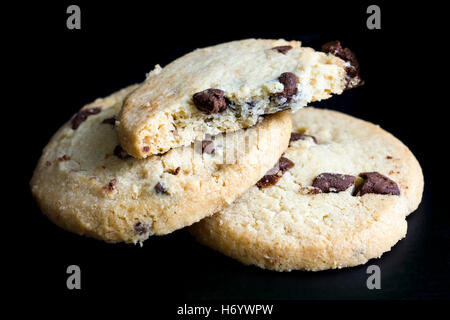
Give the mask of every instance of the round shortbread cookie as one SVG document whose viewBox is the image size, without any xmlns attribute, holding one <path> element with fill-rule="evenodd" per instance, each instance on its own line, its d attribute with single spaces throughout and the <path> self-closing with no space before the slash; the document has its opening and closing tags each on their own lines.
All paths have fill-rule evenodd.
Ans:
<svg viewBox="0 0 450 320">
<path fill-rule="evenodd" d="M 289 148 L 283 156 L 285 169 L 281 168 L 277 183 L 272 177 L 277 170 L 272 170 L 252 188 L 232 204 L 216 214 L 201 221 L 190 228 L 192 233 L 200 242 L 242 262 L 277 271 L 304 270 L 320 270 L 353 266 L 366 263 L 369 259 L 381 256 L 406 235 L 407 227 L 406 216 L 417 208 L 421 200 L 423 188 L 423 177 L 420 165 L 408 148 L 392 135 L 375 125 L 338 112 L 309 108 L 298 111 L 293 117 L 293 133 Z M 383 192 L 391 194 L 378 194 L 373 192 Z M 295 166 L 289 165 L 288 158 Z"/>
<path fill-rule="evenodd" d="M 265 115 L 288 109 L 295 111 L 310 102 L 329 98 L 333 94 L 341 94 L 344 89 L 358 85 L 361 80 L 358 75 L 358 65 L 355 57 L 350 50 L 342 48 L 339 42 L 328 43 L 323 49 L 326 53 L 304 47 L 297 41 L 262 39 L 245 39 L 196 50 L 174 61 L 163 68 L 158 66 L 149 73 L 144 83 L 126 99 L 120 115 L 120 124 L 117 128 L 121 145 L 130 154 L 137 158 L 144 158 L 150 155 L 161 153 L 178 146 L 189 145 L 195 140 L 202 139 L 205 134 L 215 135 L 253 126 Z"/>
<path fill-rule="evenodd" d="M 241 130 L 225 136 L 216 136 L 207 141 L 199 141 L 189 146 L 173 149 L 166 153 L 141 160 L 130 157 L 120 146 L 115 129 L 117 115 L 125 97 L 138 86 L 131 86 L 103 99 L 98 99 L 81 110 L 54 135 L 44 150 L 35 170 L 31 183 L 32 192 L 43 212 L 56 224 L 72 232 L 112 242 L 141 242 L 151 235 L 162 235 L 192 224 L 231 203 L 259 180 L 288 146 L 291 129 L 291 115 L 285 112 L 270 116 L 256 126 L 246 130 Z"/>
</svg>

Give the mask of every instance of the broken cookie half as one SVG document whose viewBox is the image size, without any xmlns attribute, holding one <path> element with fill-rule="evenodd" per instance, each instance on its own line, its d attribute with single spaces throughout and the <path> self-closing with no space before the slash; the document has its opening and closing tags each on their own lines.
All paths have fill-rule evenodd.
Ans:
<svg viewBox="0 0 450 320">
<path fill-rule="evenodd" d="M 261 121 L 264 115 L 271 114 L 284 110 L 296 111 L 311 102 L 329 98 L 333 94 L 341 94 L 344 90 L 358 85 L 361 81 L 358 74 L 359 68 L 353 52 L 336 42 L 324 45 L 322 53 L 303 46 L 297 41 L 249 39 L 231 42 L 196 50 L 174 61 L 163 68 L 157 66 L 148 75 L 146 81 L 125 100 L 118 121 L 117 130 L 121 146 L 133 157 L 140 158 L 162 153 L 176 147 L 189 145 L 196 140 L 202 140 L 207 135 L 214 135 L 250 127 Z"/>
</svg>

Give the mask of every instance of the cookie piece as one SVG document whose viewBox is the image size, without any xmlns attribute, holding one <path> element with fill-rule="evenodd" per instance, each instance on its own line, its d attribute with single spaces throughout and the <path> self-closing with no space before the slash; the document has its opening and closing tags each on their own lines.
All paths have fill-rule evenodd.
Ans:
<svg viewBox="0 0 450 320">
<path fill-rule="evenodd" d="M 406 235 L 407 226 L 406 215 L 415 210 L 420 203 L 423 189 L 423 178 L 421 168 L 414 156 L 399 140 L 377 126 L 338 112 L 309 108 L 298 111 L 293 117 L 294 132 L 308 135 L 308 139 L 293 139 L 283 156 L 291 160 L 295 164 L 281 176 L 274 185 L 264 188 L 254 187 L 228 207 L 192 226 L 191 231 L 200 242 L 244 263 L 278 271 L 303 270 L 320 270 L 347 267 L 366 263 L 370 259 L 379 257 Z"/>
<path fill-rule="evenodd" d="M 189 146 L 173 149 L 163 155 L 155 155 L 141 160 L 130 157 L 120 146 L 112 121 L 119 111 L 124 98 L 138 86 L 132 86 L 103 99 L 99 99 L 86 106 L 56 133 L 44 150 L 31 181 L 32 192 L 43 212 L 56 224 L 77 234 L 86 235 L 110 242 L 136 242 L 145 240 L 151 235 L 162 235 L 191 224 L 219 210 L 233 201 L 258 181 L 288 146 L 291 129 L 291 114 L 284 112 L 268 117 L 257 126 L 222 136 L 211 137 L 208 142 L 197 141 Z"/>
<path fill-rule="evenodd" d="M 120 122 L 117 128 L 121 145 L 128 153 L 137 158 L 142 158 L 163 152 L 175 147 L 191 144 L 195 140 L 204 139 L 205 134 L 214 135 L 253 126 L 260 120 L 262 115 L 275 113 L 287 109 L 295 111 L 310 102 L 329 98 L 333 94 L 341 94 L 345 88 L 356 86 L 360 81 L 356 68 L 351 67 L 357 60 L 350 60 L 333 46 L 332 52 L 329 45 L 323 48 L 329 52 L 317 52 L 310 48 L 304 47 L 297 41 L 249 39 L 231 42 L 196 50 L 176 60 L 163 68 L 157 66 L 149 73 L 145 82 L 132 94 L 126 100 L 120 115 Z"/>
</svg>

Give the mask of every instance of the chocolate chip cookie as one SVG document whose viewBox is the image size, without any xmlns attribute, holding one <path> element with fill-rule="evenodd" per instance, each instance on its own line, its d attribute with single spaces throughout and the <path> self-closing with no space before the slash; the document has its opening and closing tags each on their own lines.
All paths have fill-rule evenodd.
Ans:
<svg viewBox="0 0 450 320">
<path fill-rule="evenodd" d="M 148 75 L 144 83 L 126 99 L 124 106 L 119 116 L 117 129 L 121 146 L 133 157 L 144 158 L 150 155 L 165 152 L 175 147 L 190 145 L 193 141 L 204 139 L 205 134 L 214 135 L 250 127 L 262 120 L 263 116 L 286 110 L 296 111 L 310 102 L 329 98 L 333 94 L 340 94 L 346 89 L 360 85 L 359 66 L 354 54 L 347 48 L 343 48 L 338 41 L 324 45 L 322 53 L 303 46 L 297 41 L 249 39 L 226 43 L 194 51 L 176 60 L 163 68 L 157 66 Z"/>
<path fill-rule="evenodd" d="M 219 210 L 232 202 L 260 179 L 273 165 L 287 147 L 291 130 L 291 114 L 284 112 L 267 117 L 256 126 L 245 130 L 239 130 L 224 136 L 213 136 L 204 141 L 197 141 L 187 146 L 173 149 L 165 153 L 139 160 L 129 156 L 120 145 L 115 129 L 118 123 L 117 116 L 125 98 L 139 86 L 131 86 L 103 99 L 98 99 L 81 110 L 54 135 L 44 150 L 35 170 L 31 183 L 32 192 L 43 212 L 56 224 L 77 234 L 90 236 L 109 242 L 142 242 L 150 236 L 166 234 L 195 222 Z"/>
<path fill-rule="evenodd" d="M 375 125 L 334 111 L 306 108 L 293 115 L 293 130 L 289 147 L 273 168 L 251 189 L 228 207 L 194 225 L 190 228 L 193 235 L 202 243 L 242 262 L 277 271 L 304 270 L 320 270 L 347 267 L 366 263 L 369 259 L 380 257 L 406 235 L 407 227 L 406 216 L 417 208 L 421 200 L 423 189 L 423 178 L 420 165 L 408 148 L 392 135 Z"/>
</svg>

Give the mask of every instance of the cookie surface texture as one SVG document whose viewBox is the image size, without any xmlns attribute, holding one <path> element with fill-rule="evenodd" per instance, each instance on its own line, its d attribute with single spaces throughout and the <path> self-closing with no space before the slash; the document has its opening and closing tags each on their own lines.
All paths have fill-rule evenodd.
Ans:
<svg viewBox="0 0 450 320">
<path fill-rule="evenodd" d="M 262 119 L 262 115 L 275 113 L 281 110 L 297 110 L 310 102 L 328 98 L 333 94 L 341 94 L 350 82 L 348 72 L 350 63 L 330 53 L 319 52 L 303 46 L 298 41 L 246 39 L 196 50 L 174 61 L 163 68 L 157 66 L 148 74 L 145 82 L 132 94 L 126 100 L 120 115 L 120 123 L 117 128 L 121 145 L 128 153 L 137 158 L 144 158 L 150 155 L 164 152 L 172 148 L 190 144 L 195 140 L 202 140 L 205 134 L 214 135 L 224 132 L 230 132 L 253 126 Z"/>
<path fill-rule="evenodd" d="M 295 165 L 286 171 L 276 183 L 267 185 L 259 183 L 228 207 L 192 226 L 190 230 L 198 241 L 242 262 L 277 271 L 306 270 L 315 271 L 353 266 L 366 263 L 370 259 L 379 257 L 406 236 L 407 228 L 406 216 L 417 208 L 421 200 L 423 188 L 423 179 L 421 167 L 409 149 L 393 136 L 376 125 L 334 111 L 306 108 L 293 115 L 293 132 L 290 146 L 283 156 Z M 268 177 L 265 181 L 273 182 Z"/>
<path fill-rule="evenodd" d="M 142 242 L 151 235 L 162 235 L 191 224 L 217 211 L 232 202 L 260 179 L 288 146 L 291 127 L 291 114 L 284 112 L 268 117 L 257 126 L 222 136 L 211 137 L 209 141 L 198 141 L 189 146 L 173 149 L 164 154 L 152 156 L 141 160 L 130 157 L 120 146 L 114 126 L 117 125 L 116 118 L 126 96 L 138 87 L 131 86 L 103 99 L 98 99 L 81 110 L 54 135 L 44 150 L 35 170 L 31 183 L 32 192 L 43 212 L 56 224 L 72 232 L 112 242 Z"/>
</svg>

